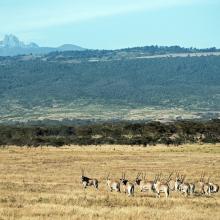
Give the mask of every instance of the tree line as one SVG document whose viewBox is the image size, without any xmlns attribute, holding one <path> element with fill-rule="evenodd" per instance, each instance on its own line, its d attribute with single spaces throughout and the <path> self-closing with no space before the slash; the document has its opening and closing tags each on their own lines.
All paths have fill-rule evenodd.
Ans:
<svg viewBox="0 0 220 220">
<path fill-rule="evenodd" d="M 79 145 L 93 145 L 110 144 L 133 145 L 145 145 L 143 146 L 161 144 L 172 145 L 178 145 L 186 143 L 220 143 L 220 120 L 217 119 L 209 121 L 178 121 L 170 123 L 150 122 L 105 122 L 96 124 L 76 125 L 61 125 L 63 124 L 55 125 L 30 125 L 26 124 L 14 125 L 0 125 L 0 146 L 12 145 L 23 146 L 34 146 L 34 147 L 46 145 L 51 146 L 59 146 L 76 144 Z"/>
</svg>

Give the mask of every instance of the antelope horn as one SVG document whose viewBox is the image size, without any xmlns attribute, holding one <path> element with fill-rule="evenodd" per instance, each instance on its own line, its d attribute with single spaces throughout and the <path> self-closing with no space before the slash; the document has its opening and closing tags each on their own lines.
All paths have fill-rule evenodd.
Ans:
<svg viewBox="0 0 220 220">
<path fill-rule="evenodd" d="M 203 177 L 203 171 L 201 174 L 201 181 Z"/>
<path fill-rule="evenodd" d="M 177 172 L 176 171 L 176 176 L 178 179 L 179 176 Z"/>
<path fill-rule="evenodd" d="M 106 178 L 107 180 L 109 178 L 110 174 L 109 172 Z"/>
<path fill-rule="evenodd" d="M 205 176 L 205 172 L 203 172 L 202 181 L 204 181 Z"/>
<path fill-rule="evenodd" d="M 184 181 L 186 177 L 186 175 L 183 175 L 183 177 L 182 181 Z"/>
<path fill-rule="evenodd" d="M 139 171 L 136 178 L 140 178 L 139 177 L 141 174 Z"/>
<path fill-rule="evenodd" d="M 201 174 L 200 181 L 203 181 L 204 177 L 204 173 L 202 172 Z"/>
<path fill-rule="evenodd" d="M 181 178 L 181 182 L 183 182 L 184 176 L 185 175 L 181 175 L 180 180 Z"/>
<path fill-rule="evenodd" d="M 167 181 L 171 181 L 170 180 L 173 174 L 173 172 L 171 172 L 167 180 Z"/>
<path fill-rule="evenodd" d="M 209 175 L 207 182 L 209 183 L 210 181 L 210 177 Z"/>
</svg>

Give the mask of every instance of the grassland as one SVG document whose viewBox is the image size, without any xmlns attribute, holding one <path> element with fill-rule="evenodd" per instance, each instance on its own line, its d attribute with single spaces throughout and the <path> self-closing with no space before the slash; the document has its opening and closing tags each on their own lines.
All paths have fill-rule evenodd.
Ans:
<svg viewBox="0 0 220 220">
<path fill-rule="evenodd" d="M 178 170 L 182 173 L 187 175 L 187 180 L 197 182 L 203 170 L 212 177 L 212 181 L 220 184 L 220 144 L 215 145 L 187 145 L 179 147 L 168 147 L 162 146 L 150 147 L 112 146 L 77 146 L 57 148 L 48 147 L 36 148 L 28 148 L 8 147 L 0 149 L 0 219 L 20 219 L 24 220 L 31 219 L 142 219 L 214 219 L 220 219 L 220 193 L 208 197 L 197 194 L 186 198 L 178 193 L 172 192 L 170 198 L 156 198 L 154 194 L 141 193 L 136 187 L 134 197 L 129 197 L 121 193 L 108 192 L 106 189 L 105 178 L 108 172 L 111 172 L 111 176 L 120 179 L 122 171 L 126 171 L 126 174 L 129 179 L 134 180 L 138 171 L 146 171 L 148 179 L 153 179 L 156 173 L 161 172 L 166 175 L 173 170 Z M 80 177 L 81 173 L 80 168 L 84 168 L 88 176 L 97 177 L 100 181 L 100 187 L 97 192 L 93 187 L 83 190 L 80 181 Z"/>
<path fill-rule="evenodd" d="M 47 120 L 58 120 L 60 121 L 66 119 L 74 120 L 78 119 L 87 120 L 103 120 L 103 121 L 115 119 L 126 120 L 150 120 L 173 121 L 177 118 L 186 119 L 196 119 L 205 117 L 207 114 L 216 116 L 212 118 L 218 118 L 220 112 L 216 111 L 207 111 L 207 109 L 187 110 L 183 108 L 164 108 L 160 106 L 156 107 L 150 106 L 143 106 L 115 104 L 109 104 L 103 103 L 97 100 L 96 102 L 89 100 L 80 99 L 76 101 L 71 103 L 55 104 L 49 107 L 38 106 L 31 109 L 27 108 L 16 102 L 11 100 L 3 103 L 2 107 L 0 110 L 0 122 L 14 122 L 18 121 L 23 122 L 32 121 Z"/>
</svg>

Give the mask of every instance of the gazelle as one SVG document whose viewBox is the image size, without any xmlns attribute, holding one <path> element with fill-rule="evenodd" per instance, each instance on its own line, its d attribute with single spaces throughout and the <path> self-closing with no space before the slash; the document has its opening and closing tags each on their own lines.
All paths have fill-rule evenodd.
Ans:
<svg viewBox="0 0 220 220">
<path fill-rule="evenodd" d="M 109 173 L 108 176 L 106 178 L 106 183 L 108 188 L 112 193 L 113 190 L 117 192 L 120 192 L 120 182 L 116 180 L 109 179 L 109 175 L 110 175 Z"/>
<path fill-rule="evenodd" d="M 217 193 L 219 190 L 219 185 L 214 183 L 210 182 L 210 176 L 208 179 L 208 183 L 210 186 L 210 192 L 213 193 Z"/>
<path fill-rule="evenodd" d="M 134 196 L 134 184 L 128 181 L 125 177 L 125 173 L 122 173 L 122 178 L 120 179 L 121 185 L 122 183 L 123 191 L 126 193 L 128 193 L 128 196 Z"/>
<path fill-rule="evenodd" d="M 140 187 L 140 191 L 142 192 L 149 191 L 153 192 L 154 190 L 154 181 L 146 181 L 146 174 L 143 175 L 143 173 L 142 173 L 138 173 L 135 181 L 135 184 L 139 186 Z M 140 175 L 142 174 L 142 179 L 141 177 L 140 179 Z"/>
<path fill-rule="evenodd" d="M 96 179 L 90 178 L 84 175 L 84 169 L 81 170 L 82 174 L 81 179 L 83 187 L 86 188 L 88 186 L 94 186 L 97 190 L 98 188 L 98 180 Z"/>
<path fill-rule="evenodd" d="M 155 177 L 154 184 L 154 188 L 157 195 L 157 197 L 161 197 L 160 196 L 161 191 L 163 194 L 164 192 L 167 199 L 169 195 L 169 187 L 167 183 L 165 183 L 161 182 L 160 177 L 161 179 L 161 173 L 160 175 L 156 175 Z"/>
<path fill-rule="evenodd" d="M 199 182 L 198 182 L 200 186 L 200 190 L 202 194 L 210 195 L 211 193 L 211 185 L 209 183 L 205 182 L 204 177 L 206 176 L 204 175 L 206 174 L 202 173 L 200 178 Z"/>
</svg>

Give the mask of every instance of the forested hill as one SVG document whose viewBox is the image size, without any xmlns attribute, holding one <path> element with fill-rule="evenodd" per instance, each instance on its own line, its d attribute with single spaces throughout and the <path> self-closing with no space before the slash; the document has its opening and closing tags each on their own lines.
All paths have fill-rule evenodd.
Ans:
<svg viewBox="0 0 220 220">
<path fill-rule="evenodd" d="M 219 118 L 220 104 L 220 56 L 201 56 L 199 57 L 171 57 L 156 59 L 136 59 L 114 60 L 99 62 L 60 62 L 57 60 L 51 61 L 39 59 L 11 59 L 2 58 L 0 62 L 0 100 L 1 104 L 0 115 L 1 121 L 8 120 L 19 120 L 23 118 L 36 119 L 43 117 L 64 119 L 62 118 L 95 118 L 104 117 L 106 112 L 108 113 L 106 117 L 112 118 L 129 117 L 133 114 L 140 115 L 142 118 L 150 116 L 142 111 L 149 107 L 160 109 L 158 110 L 176 108 L 195 114 L 203 112 L 209 114 L 214 112 Z M 113 115 L 110 113 L 113 108 Z M 157 117 L 162 117 L 160 113 Z M 137 110 L 136 114 L 133 110 Z"/>
<path fill-rule="evenodd" d="M 201 49 L 193 48 L 186 48 L 178 46 L 145 46 L 143 47 L 137 47 L 120 49 L 112 50 L 90 50 L 74 51 L 54 52 L 47 54 L 43 57 L 44 60 L 53 61 L 68 61 L 66 62 L 75 61 L 104 61 L 117 60 L 128 59 L 145 58 L 166 57 L 171 56 L 169 57 L 184 56 L 199 56 L 216 55 L 220 55 L 220 49 L 214 48 L 216 47 L 210 48 Z"/>
</svg>

